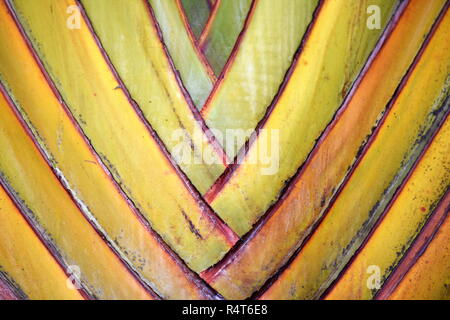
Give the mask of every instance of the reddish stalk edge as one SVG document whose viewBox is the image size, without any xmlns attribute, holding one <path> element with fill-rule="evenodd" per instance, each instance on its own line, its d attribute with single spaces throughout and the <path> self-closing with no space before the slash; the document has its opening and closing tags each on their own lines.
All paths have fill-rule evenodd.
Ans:
<svg viewBox="0 0 450 320">
<path fill-rule="evenodd" d="M 11 98 L 10 98 L 2 84 L 0 82 L 0 91 L 5 98 L 11 110 L 27 136 L 29 137 L 34 147 L 42 158 L 53 174 L 53 177 L 57 182 L 61 186 L 78 209 L 78 211 L 83 217 L 110 249 L 125 268 L 146 291 L 154 298 L 159 298 L 159 296 L 149 287 L 144 283 L 140 277 L 124 260 L 120 253 L 118 253 L 112 245 L 108 236 L 103 234 L 86 215 L 83 210 L 73 196 L 70 190 L 62 183 L 54 169 L 51 165 L 40 146 L 31 132 L 28 126 L 18 113 Z M 40 238 L 58 262 L 59 260 L 61 266 L 66 266 L 66 264 L 57 252 L 58 251 L 55 246 L 43 236 Z M 0 183 L 7 192 L 9 196 L 13 201 L 18 209 L 22 207 L 21 201 L 15 197 L 11 187 L 8 188 L 9 185 L 0 177 Z M 41 232 L 34 226 L 35 222 L 26 218 L 29 224 L 35 231 L 36 234 Z M 83 286 L 84 290 L 88 293 L 88 290 Z M 23 216 L 27 216 L 20 210 Z"/>
<path fill-rule="evenodd" d="M 407 252 L 385 282 L 382 287 L 375 296 L 375 300 L 387 300 L 395 290 L 401 283 L 404 278 L 421 257 L 435 237 L 443 223 L 448 217 L 450 209 L 450 191 L 447 191 L 436 208 L 423 227 L 422 230 L 411 245 Z"/>
<path fill-rule="evenodd" d="M 217 81 L 217 79 L 208 60 L 199 46 L 197 40 L 196 40 L 193 32 L 189 22 L 183 5 L 180 0 L 175 0 L 178 8 L 179 13 L 182 19 L 192 45 L 198 57 L 205 69 L 209 77 L 213 84 Z"/>
<path fill-rule="evenodd" d="M 84 8 L 79 0 L 75 0 L 79 7 L 85 22 L 89 28 L 90 32 L 106 62 L 108 66 L 129 102 L 132 107 L 152 138 L 157 144 L 167 163 L 172 167 L 191 195 L 196 201 L 198 203 L 204 204 L 205 206 L 199 205 L 199 211 L 220 230 L 230 244 L 234 244 L 235 240 L 233 236 L 234 233 L 213 210 L 205 201 L 197 189 L 188 178 L 186 175 L 174 161 L 166 147 L 156 132 L 143 114 L 142 111 L 136 102 L 131 96 L 127 88 L 112 63 L 102 45 L 91 24 L 89 19 L 86 14 Z M 154 26 L 157 27 L 155 17 L 151 8 L 147 1 L 143 0 L 147 4 L 147 8 Z M 159 36 L 161 31 L 157 28 L 158 34 Z M 171 63 L 173 62 L 169 59 Z"/>
<path fill-rule="evenodd" d="M 184 85 L 180 75 L 175 66 L 168 49 L 163 40 L 162 32 L 160 27 L 157 21 L 154 13 L 152 8 L 148 2 L 148 0 L 142 0 L 147 9 L 151 23 L 155 29 L 159 38 L 162 47 L 168 60 L 173 73 L 180 89 L 195 119 L 200 126 L 208 140 L 212 146 L 215 151 L 216 151 L 224 166 L 227 167 L 227 163 L 229 162 L 228 157 L 221 145 L 211 131 L 205 121 L 200 112 L 195 106 L 191 97 Z"/>
<path fill-rule="evenodd" d="M 205 118 L 210 108 L 212 100 L 215 94 L 218 89 L 222 84 L 225 77 L 233 63 L 238 52 L 249 25 L 251 21 L 257 4 L 259 0 L 252 0 L 252 3 L 245 21 L 244 26 L 239 35 L 227 61 L 215 83 L 201 111 L 200 112 L 203 118 Z M 217 9 L 221 0 L 217 0 L 216 3 Z"/>
<path fill-rule="evenodd" d="M 184 272 L 188 278 L 196 284 L 201 292 L 207 291 L 207 295 L 216 296 L 218 295 L 211 287 L 198 277 L 196 273 L 191 270 L 185 263 L 165 242 L 157 232 L 153 230 L 147 220 L 137 208 L 134 203 L 125 193 L 115 180 L 109 170 L 105 165 L 77 122 L 54 84 L 33 47 L 31 42 L 28 38 L 25 31 L 19 22 L 14 12 L 9 0 L 5 0 L 9 13 L 14 21 L 23 39 L 39 68 L 51 90 L 71 122 L 82 138 L 95 158 L 105 174 L 128 205 L 136 216 L 136 217 L 161 247 Z M 33 141 L 37 147 L 40 144 L 32 138 Z M 4 89 L 0 82 L 0 87 L 3 91 Z M 6 91 L 3 92 L 9 98 Z M 52 170 L 53 170 L 50 164 L 46 161 Z"/>
<path fill-rule="evenodd" d="M 291 65 L 287 71 L 282 83 L 278 91 L 273 100 L 267 109 L 265 114 L 258 124 L 256 128 L 255 127 L 256 138 L 258 137 L 260 131 L 268 120 L 278 101 L 287 86 L 292 75 L 297 65 L 302 52 L 307 41 L 308 40 L 324 2 L 323 0 L 320 0 L 313 14 L 311 21 L 295 54 L 294 55 Z M 253 143 L 256 139 L 246 140 L 246 142 L 239 151 L 234 160 L 225 170 L 222 174 L 204 195 L 205 200 L 209 203 L 211 203 L 223 189 L 228 182 L 241 165 L 237 159 L 245 159 L 248 152 Z M 249 24 L 254 12 L 253 4 L 258 1 L 259 0 L 255 0 L 250 9 L 246 24 Z M 213 99 L 214 94 L 214 90 L 219 90 L 216 86 L 208 99 Z M 245 32 L 247 27 L 244 26 L 244 28 L 239 37 Z M 238 51 L 239 46 L 235 46 L 234 50 Z M 223 81 L 224 75 L 217 82 Z M 234 60 L 237 53 L 236 51 L 232 59 Z M 238 38 L 239 42 L 243 41 Z M 231 66 L 225 68 L 223 69 L 229 68 Z"/>
<path fill-rule="evenodd" d="M 236 256 L 243 253 L 247 243 L 249 243 L 264 226 L 267 221 L 271 218 L 281 205 L 294 189 L 296 183 L 301 177 L 306 169 L 310 164 L 311 160 L 335 125 L 351 100 L 357 88 L 372 64 L 378 53 L 384 45 L 398 21 L 406 6 L 397 7 L 397 10 L 368 59 L 365 66 L 360 73 L 352 88 L 330 123 L 325 129 L 305 161 L 287 184 L 285 188 L 281 191 L 279 199 L 268 209 L 258 221 L 253 229 L 246 234 L 242 238 L 219 263 L 218 263 L 201 274 L 207 282 L 212 281 L 218 273 L 234 260 Z M 300 47 L 296 55 L 296 64 L 302 51 Z M 292 74 L 295 64 L 293 64 L 287 73 Z M 304 35 L 306 40 L 311 30 Z M 319 6 L 316 10 L 320 11 Z M 313 27 L 312 23 L 309 28 Z M 333 204 L 330 201 L 330 206 Z M 347 180 L 342 183 L 345 184 Z"/>
<path fill-rule="evenodd" d="M 197 41 L 197 45 L 200 51 L 204 54 L 203 52 L 204 52 L 205 41 L 209 34 L 213 23 L 217 15 L 217 12 L 220 6 L 220 4 L 222 0 L 216 0 L 212 5 L 210 1 L 211 0 L 209 0 L 211 11 L 207 21 Z"/>
<path fill-rule="evenodd" d="M 380 226 L 403 190 L 418 166 L 431 145 L 440 129 L 444 123 L 445 119 L 448 115 L 447 111 L 447 115 L 433 134 L 432 138 L 430 140 L 422 151 L 409 172 L 396 191 L 394 195 L 385 209 L 376 222 L 371 228 L 369 232 L 360 246 L 349 260 L 336 278 L 323 294 L 322 294 L 320 299 L 324 300 L 332 290 L 338 283 L 343 276 L 366 246 L 375 232 Z M 409 247 L 408 251 L 411 249 Z"/>
<path fill-rule="evenodd" d="M 428 35 L 422 46 L 401 82 L 388 105 L 385 113 L 374 132 L 370 137 L 359 157 L 352 166 L 351 169 L 331 200 L 327 208 L 323 214 L 314 225 L 310 233 L 302 242 L 299 247 L 291 256 L 283 266 L 270 278 L 266 282 L 258 291 L 253 294 L 253 298 L 260 298 L 281 275 L 294 261 L 299 254 L 325 219 L 329 211 L 350 179 L 354 172 L 376 138 L 382 125 L 391 111 L 393 105 L 399 96 L 409 79 L 417 64 L 418 63 L 435 32 L 446 10 L 443 10 Z M 326 294 L 329 290 L 326 290 L 322 296 Z"/>
</svg>

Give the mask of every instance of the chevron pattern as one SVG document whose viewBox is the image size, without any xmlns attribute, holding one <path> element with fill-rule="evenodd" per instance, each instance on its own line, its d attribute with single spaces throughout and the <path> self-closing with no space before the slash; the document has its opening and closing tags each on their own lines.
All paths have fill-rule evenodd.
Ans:
<svg viewBox="0 0 450 320">
<path fill-rule="evenodd" d="M 77 0 L 0 0 L 0 299 L 271 299 L 450 299 L 450 40 L 450 2 L 445 0 Z"/>
</svg>

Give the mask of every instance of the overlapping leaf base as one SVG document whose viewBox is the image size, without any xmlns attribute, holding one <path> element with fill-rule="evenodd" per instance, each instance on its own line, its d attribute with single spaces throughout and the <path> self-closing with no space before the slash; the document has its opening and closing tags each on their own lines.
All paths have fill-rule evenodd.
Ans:
<svg viewBox="0 0 450 320">
<path fill-rule="evenodd" d="M 450 22 L 449 1 L 443 0 L 229 0 L 0 0 L 0 299 L 450 299 L 450 117 Z M 245 132 L 244 136 L 228 139 L 228 133 Z"/>
</svg>

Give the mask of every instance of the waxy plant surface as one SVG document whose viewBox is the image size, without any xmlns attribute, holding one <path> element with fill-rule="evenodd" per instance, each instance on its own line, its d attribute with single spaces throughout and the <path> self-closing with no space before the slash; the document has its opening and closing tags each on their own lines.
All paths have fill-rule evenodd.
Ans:
<svg viewBox="0 0 450 320">
<path fill-rule="evenodd" d="M 450 1 L 441 0 L 0 0 L 0 299 L 269 299 L 450 299 Z"/>
</svg>

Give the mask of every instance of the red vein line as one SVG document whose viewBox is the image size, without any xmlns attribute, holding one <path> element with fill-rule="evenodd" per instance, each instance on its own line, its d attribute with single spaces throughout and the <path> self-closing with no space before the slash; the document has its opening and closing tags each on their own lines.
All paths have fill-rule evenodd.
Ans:
<svg viewBox="0 0 450 320">
<path fill-rule="evenodd" d="M 394 105 L 410 78 L 416 66 L 421 59 L 425 50 L 430 42 L 444 15 L 446 8 L 444 8 L 439 17 L 433 26 L 422 46 L 401 82 L 388 105 L 385 113 L 379 123 L 374 132 L 370 137 L 359 157 L 352 166 L 351 170 L 349 172 L 331 200 L 327 208 L 327 209 L 313 227 L 309 235 L 304 240 L 288 260 L 278 271 L 274 276 L 267 280 L 258 292 L 254 294 L 255 299 L 261 297 L 279 277 L 294 261 L 323 222 L 341 193 L 353 175 L 356 169 L 362 161 L 373 143 L 376 139 L 382 127 L 392 110 L 392 106 Z M 409 0 L 404 1 L 400 6 L 404 5 L 403 9 L 409 2 Z"/>
<path fill-rule="evenodd" d="M 0 188 L 2 188 L 19 212 L 38 239 L 41 242 L 63 272 L 67 276 L 68 280 L 72 275 L 67 272 L 68 266 L 55 247 L 41 232 L 35 224 L 35 222 L 31 220 L 25 212 L 26 212 L 21 203 L 20 200 L 16 199 L 14 193 L 8 185 L 3 179 L 0 174 Z M 83 282 L 79 281 L 80 288 L 76 289 L 85 300 L 96 300 L 96 299 L 85 286 Z"/>
<path fill-rule="evenodd" d="M 396 13 L 380 38 L 372 53 L 369 57 L 365 65 L 350 91 L 339 109 L 320 137 L 305 161 L 287 184 L 284 190 L 282 190 L 278 199 L 264 214 L 258 221 L 253 229 L 243 236 L 241 241 L 231 250 L 235 251 L 224 257 L 218 264 L 207 270 L 208 279 L 212 278 L 229 264 L 235 256 L 243 253 L 247 245 L 259 232 L 275 213 L 282 204 L 294 190 L 296 183 L 300 180 L 304 173 L 311 164 L 315 154 L 317 153 L 324 140 L 326 139 L 341 117 L 342 113 L 344 113 L 353 97 L 359 85 L 372 64 L 379 51 L 381 50 L 404 11 L 405 6 L 398 8 Z M 292 65 L 292 70 L 296 67 Z M 333 205 L 331 201 L 329 206 Z M 313 24 L 309 27 L 313 28 Z M 298 56 L 301 50 L 299 49 Z M 321 10 L 319 8 L 315 10 Z"/>
<path fill-rule="evenodd" d="M 112 244 L 112 242 L 107 235 L 102 232 L 86 214 L 83 209 L 73 196 L 72 192 L 63 184 L 55 170 L 50 163 L 43 150 L 36 140 L 34 136 L 25 122 L 17 112 L 11 99 L 2 84 L 0 82 L 0 91 L 7 101 L 10 108 L 20 125 L 32 142 L 33 147 L 37 150 L 40 155 L 53 174 L 54 177 L 68 195 L 72 201 L 77 206 L 78 211 L 95 231 L 100 238 L 106 243 L 109 248 L 115 255 L 115 256 L 125 268 L 146 291 L 154 298 L 160 298 L 142 279 L 137 273 L 124 259 Z M 19 203 L 22 202 L 15 197 L 11 187 L 9 189 L 4 181 L 2 186 L 7 190 L 9 195 Z M 37 223 L 30 220 L 31 224 Z M 1 178 L 0 176 L 0 184 L 2 184 Z M 56 248 L 55 246 L 55 251 L 59 251 Z"/>
<path fill-rule="evenodd" d="M 25 212 L 27 211 L 22 206 L 20 200 L 16 199 L 14 193 L 8 185 L 4 180 L 0 173 L 0 187 L 7 195 L 32 231 L 43 245 L 55 261 L 65 275 L 69 278 L 73 275 L 67 274 L 68 266 L 63 260 L 61 256 L 57 251 L 53 244 L 47 239 L 43 235 L 38 229 L 34 221 L 31 220 Z M 90 300 L 95 299 L 93 296 L 85 286 L 84 283 L 80 282 L 80 288 L 77 289 L 82 297 L 86 300 Z M 5 93 L 1 86 L 1 94 L 4 95 Z"/>
<path fill-rule="evenodd" d="M 185 264 L 185 263 L 164 241 L 158 233 L 156 233 L 142 214 L 136 207 L 133 201 L 129 199 L 118 184 L 112 177 L 110 172 L 102 162 L 97 153 L 87 141 L 85 136 L 79 131 L 78 124 L 75 124 L 71 114 L 66 114 L 75 127 L 86 144 L 89 150 L 95 159 L 97 164 L 101 167 L 108 180 L 112 183 L 118 193 L 126 203 L 137 219 L 147 232 L 156 242 L 165 253 L 167 253 L 172 262 L 180 268 L 186 276 L 199 290 L 199 291 L 204 293 L 206 297 L 213 298 L 219 296 L 217 292 L 213 289 Z M 24 121 L 19 110 L 12 100 L 9 100 L 9 105 L 18 120 L 20 121 L 23 128 L 43 157 L 47 164 L 54 173 L 54 168 L 51 163 L 51 160 L 47 157 L 46 153 L 33 134 L 31 129 L 28 124 Z M 109 236 L 100 231 L 99 232 L 102 238 L 107 242 L 108 246 L 113 246 Z M 71 191 L 64 185 L 56 173 L 58 180 L 69 194 L 74 202 Z M 4 95 L 7 94 L 1 82 L 0 83 L 0 90 Z M 84 216 L 88 221 L 95 228 L 88 217 Z M 146 282 L 146 280 L 140 276 L 141 281 Z M 158 288 L 152 288 L 153 291 L 158 291 Z M 118 253 L 118 255 L 123 256 L 123 253 Z M 150 288 L 151 284 L 147 284 Z M 157 296 L 161 296 L 158 292 Z M 131 265 L 130 268 L 134 269 Z"/>
<path fill-rule="evenodd" d="M 113 177 L 110 171 L 103 162 L 87 137 L 81 128 L 54 84 L 33 47 L 31 42 L 27 36 L 25 31 L 19 22 L 8 0 L 4 0 L 7 6 L 10 14 L 19 30 L 22 37 L 28 49 L 39 68 L 47 83 L 65 113 L 68 117 L 74 127 L 88 147 L 88 148 L 108 178 L 121 196 L 126 202 L 136 216 L 139 221 L 175 263 L 181 268 L 188 278 L 192 280 L 202 291 L 206 288 L 206 293 L 212 296 L 218 296 L 213 289 L 201 279 L 186 264 L 167 244 L 157 232 L 152 228 L 147 220 L 137 208 L 133 201 L 128 197 L 122 188 Z M 16 110 L 14 103 L 11 101 L 10 105 L 14 106 L 14 110 Z M 0 81 L 0 88 L 4 89 Z M 9 98 L 6 91 L 3 93 Z M 25 124 L 27 128 L 29 127 Z M 37 145 L 39 145 L 36 140 Z"/>
<path fill-rule="evenodd" d="M 212 25 L 216 19 L 218 10 L 220 6 L 222 0 L 218 0 L 211 4 L 209 0 L 208 2 L 210 3 L 211 11 L 207 21 L 197 41 L 198 48 L 199 48 L 201 52 L 203 52 L 206 39 L 207 39 L 210 33 Z"/>
<path fill-rule="evenodd" d="M 122 188 L 113 177 L 110 171 L 99 156 L 95 149 L 76 120 L 48 74 L 39 57 L 35 51 L 31 42 L 20 24 L 13 14 L 14 20 L 19 29 L 24 40 L 36 63 L 37 63 L 49 86 L 65 112 L 76 129 L 103 170 L 116 189 L 135 214 L 138 219 L 144 226 L 151 235 L 155 238 L 162 248 L 185 273 L 201 290 L 206 286 L 208 289 L 209 285 L 199 278 L 197 274 L 191 270 L 179 256 L 167 244 L 162 238 L 150 225 L 148 221 L 137 208 L 134 202 L 126 194 Z M 213 296 L 217 294 L 212 290 L 210 294 Z"/>
<path fill-rule="evenodd" d="M 21 215 L 22 217 L 35 235 L 49 253 L 50 255 L 55 261 L 64 274 L 69 278 L 72 276 L 67 272 L 68 268 L 67 264 L 64 261 L 51 242 L 45 238 L 25 212 L 26 211 L 22 206 L 19 200 L 14 196 L 14 192 L 11 191 L 10 188 L 3 179 L 0 174 L 0 187 L 7 195 Z M 86 300 L 92 300 L 96 299 L 87 289 L 84 284 L 80 280 L 80 288 L 76 288 L 82 297 Z"/>
<path fill-rule="evenodd" d="M 445 122 L 445 120 L 448 116 L 448 112 L 447 115 L 442 121 L 430 140 L 422 151 L 420 155 L 409 172 L 396 191 L 394 195 L 390 201 L 388 205 L 383 212 L 371 229 L 360 246 L 355 252 L 351 258 L 346 264 L 337 277 L 322 295 L 320 299 L 324 299 L 332 290 L 342 278 L 346 272 L 350 267 L 356 259 L 359 254 L 363 251 L 367 244 L 370 240 L 372 236 L 380 226 L 399 197 L 414 173 L 417 168 L 422 161 L 425 155 L 432 143 L 435 139 L 440 129 Z"/>
<path fill-rule="evenodd" d="M 279 100 L 286 88 L 296 68 L 301 55 L 313 29 L 324 3 L 324 0 L 320 0 L 313 14 L 311 21 L 295 54 L 294 55 L 291 65 L 287 71 L 282 83 L 278 91 L 273 100 L 267 109 L 265 114 L 261 120 L 260 120 L 255 129 L 256 138 L 258 137 L 261 130 L 269 119 Z M 237 159 L 245 159 L 252 145 L 258 139 L 250 139 L 243 145 L 235 157 L 234 161 L 230 163 L 222 174 L 204 195 L 205 200 L 210 204 L 224 188 L 241 165 L 241 161 Z M 253 13 L 254 9 L 251 7 L 249 15 Z M 213 92 L 210 97 L 212 100 Z M 206 106 L 208 102 L 204 105 Z"/>
<path fill-rule="evenodd" d="M 437 207 L 422 229 L 421 233 L 417 237 L 404 256 L 399 264 L 395 268 L 376 295 L 374 299 L 381 300 L 387 300 L 389 297 L 401 283 L 404 278 L 421 257 L 435 237 L 443 223 L 448 218 L 450 209 L 450 191 L 448 190 L 441 200 Z"/>
<path fill-rule="evenodd" d="M 158 146 L 166 161 L 174 170 L 186 188 L 199 205 L 200 212 L 220 230 L 230 244 L 234 244 L 237 240 L 237 236 L 219 216 L 214 211 L 205 201 L 197 189 L 173 159 L 162 140 L 146 118 L 137 103 L 132 97 L 117 71 L 109 58 L 93 28 L 88 17 L 87 16 L 83 7 L 79 0 L 75 0 L 79 7 L 85 22 L 87 25 L 102 55 L 110 70 L 119 84 L 122 90 L 138 117 L 147 129 L 147 131 L 156 143 Z M 143 0 L 147 5 L 151 18 L 154 18 L 152 10 L 147 1 Z M 154 22 L 156 27 L 156 20 L 151 20 Z"/>
<path fill-rule="evenodd" d="M 213 7 L 214 3 L 214 1 L 212 0 L 206 0 L 207 3 L 210 10 L 211 11 Z"/>
<path fill-rule="evenodd" d="M 321 296 L 321 300 L 331 291 L 342 277 L 361 251 L 364 249 L 373 234 L 382 222 L 410 179 L 415 170 L 422 160 L 425 154 L 436 137 L 440 129 L 443 125 L 450 112 L 450 111 L 447 111 L 446 115 L 438 126 L 434 133 L 421 152 L 411 169 L 405 177 L 387 206 L 376 222 L 371 228 L 364 240 L 330 286 L 325 291 Z M 364 157 L 368 151 L 371 145 L 376 139 L 382 126 L 392 111 L 392 107 L 409 81 L 411 76 L 420 60 L 444 17 L 450 3 L 448 1 L 440 13 L 440 14 L 423 44 L 418 54 L 410 67 L 406 76 L 402 81 L 398 90 L 387 111 L 380 122 L 373 136 L 368 143 L 355 168 Z M 350 175 L 353 175 L 354 171 L 353 169 Z M 343 190 L 340 188 L 339 193 Z M 349 178 L 345 183 L 346 185 Z"/>
<path fill-rule="evenodd" d="M 0 271 L 0 301 L 3 300 L 27 300 L 28 298 L 24 292 L 20 289 L 16 283 L 12 283 L 13 279 L 9 280 L 6 274 Z M 1 186 L 0 184 L 0 188 L 3 189 Z"/>
<path fill-rule="evenodd" d="M 207 99 L 200 113 L 205 118 L 211 106 L 211 103 L 215 94 L 218 89 L 222 84 L 229 69 L 230 69 L 234 62 L 244 37 L 248 28 L 250 24 L 255 11 L 255 9 L 259 0 L 253 0 L 251 5 L 245 21 L 244 26 L 240 33 L 232 50 L 225 65 L 222 70 L 213 87 L 210 94 Z M 221 0 L 217 0 L 216 3 L 218 9 Z M 202 46 L 200 43 L 200 47 Z"/>
<path fill-rule="evenodd" d="M 198 57 L 205 69 L 205 70 L 213 84 L 217 81 L 217 77 L 216 77 L 208 60 L 199 46 L 191 27 L 189 22 L 183 5 L 180 0 L 175 0 L 180 15 L 186 30 L 191 43 Z"/>
<path fill-rule="evenodd" d="M 226 153 L 221 145 L 213 133 L 209 128 L 205 121 L 200 112 L 195 106 L 189 92 L 184 85 L 182 80 L 180 74 L 176 68 L 172 58 L 171 57 L 168 49 L 163 40 L 162 32 L 154 13 L 152 8 L 147 0 L 142 0 L 148 12 L 150 21 L 155 29 L 166 57 L 168 59 L 170 67 L 174 75 L 180 89 L 185 99 L 188 106 L 192 113 L 194 118 L 200 126 L 208 141 L 217 153 L 222 162 L 225 167 L 228 165 L 229 161 L 228 157 Z M 80 5 L 82 7 L 81 2 Z"/>
</svg>

